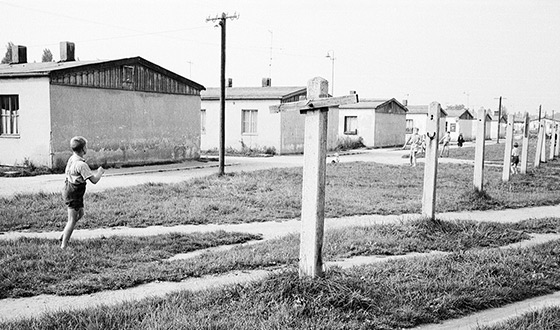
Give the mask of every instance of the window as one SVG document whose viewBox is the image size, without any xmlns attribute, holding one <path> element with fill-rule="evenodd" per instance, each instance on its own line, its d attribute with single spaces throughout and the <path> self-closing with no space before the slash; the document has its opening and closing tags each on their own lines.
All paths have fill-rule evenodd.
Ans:
<svg viewBox="0 0 560 330">
<path fill-rule="evenodd" d="M 450 126 L 449 132 L 456 132 L 456 123 L 450 123 L 450 124 L 449 128 Z"/>
<path fill-rule="evenodd" d="M 256 110 L 242 110 L 242 134 L 256 134 L 257 132 L 257 115 L 258 111 Z"/>
<path fill-rule="evenodd" d="M 18 95 L 0 95 L 0 136 L 15 136 L 19 135 L 19 104 Z"/>
<path fill-rule="evenodd" d="M 356 135 L 357 133 L 357 116 L 345 116 L 344 119 L 344 134 L 349 135 Z"/>
<path fill-rule="evenodd" d="M 134 66 L 123 66 L 123 81 L 127 83 L 132 83 L 134 75 Z"/>
<path fill-rule="evenodd" d="M 201 134 L 206 134 L 206 111 L 205 109 L 201 109 L 201 114 L 200 112 L 201 118 L 200 116 L 201 130 Z"/>
<path fill-rule="evenodd" d="M 414 123 L 412 119 L 406 119 L 406 124 L 405 133 L 407 134 L 411 134 L 413 133 Z"/>
</svg>

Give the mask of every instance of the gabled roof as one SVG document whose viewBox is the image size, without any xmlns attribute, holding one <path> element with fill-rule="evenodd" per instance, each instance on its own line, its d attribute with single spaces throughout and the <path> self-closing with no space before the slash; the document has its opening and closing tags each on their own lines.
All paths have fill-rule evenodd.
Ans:
<svg viewBox="0 0 560 330">
<path fill-rule="evenodd" d="M 409 105 L 407 106 L 408 112 L 408 114 L 428 114 L 429 106 L 430 105 Z M 448 116 L 448 115 L 446 111 L 447 110 L 441 109 L 440 114 L 441 117 L 445 117 Z"/>
<path fill-rule="evenodd" d="M 358 103 L 353 104 L 341 105 L 338 109 L 378 109 L 389 103 L 394 102 L 405 112 L 408 112 L 407 108 L 394 98 L 386 99 L 375 99 L 361 98 Z"/>
<path fill-rule="evenodd" d="M 136 64 L 144 66 L 169 77 L 199 90 L 205 90 L 204 86 L 197 83 L 144 59 L 140 57 L 133 57 L 114 60 L 69 61 L 67 62 L 49 62 L 33 63 L 11 64 L 0 64 L 0 79 L 36 77 L 47 76 L 51 77 L 54 75 L 83 71 L 101 69 L 118 66 L 127 65 L 132 65 Z"/>
<path fill-rule="evenodd" d="M 474 117 L 470 112 L 468 109 L 455 110 L 451 110 L 450 109 L 446 110 L 448 118 L 449 117 L 454 117 L 462 119 L 473 119 Z"/>
<path fill-rule="evenodd" d="M 225 92 L 227 100 L 281 100 L 300 93 L 306 93 L 306 87 L 297 86 L 277 87 L 267 86 L 269 87 L 228 87 Z M 203 92 L 201 92 L 201 100 L 219 100 L 221 91 L 220 88 L 212 87 L 207 89 Z"/>
</svg>

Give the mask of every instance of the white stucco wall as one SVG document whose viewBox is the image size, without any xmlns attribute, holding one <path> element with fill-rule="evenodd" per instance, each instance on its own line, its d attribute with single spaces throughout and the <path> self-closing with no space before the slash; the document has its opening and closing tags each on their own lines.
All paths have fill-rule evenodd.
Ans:
<svg viewBox="0 0 560 330">
<path fill-rule="evenodd" d="M 457 117 L 447 117 L 445 120 L 447 124 L 447 131 L 450 131 L 451 141 L 457 141 L 458 136 L 461 132 L 463 134 L 463 138 L 468 141 L 472 139 L 473 135 L 473 124 L 474 120 L 460 119 Z M 453 132 L 452 130 L 453 123 L 455 125 L 455 129 Z M 439 135 L 443 136 L 442 134 Z M 445 132 L 445 127 L 444 130 Z"/>
<path fill-rule="evenodd" d="M 39 77 L 37 78 L 26 78 L 18 79 L 0 80 L 0 94 L 19 95 L 19 136 L 0 136 L 0 164 L 7 165 L 22 165 L 26 159 L 38 166 L 51 166 L 50 153 L 50 138 L 51 128 L 49 82 L 49 77 Z"/>
<path fill-rule="evenodd" d="M 280 114 L 274 114 L 270 113 L 269 106 L 279 104 L 279 101 L 263 100 L 227 100 L 225 114 L 225 148 L 231 147 L 237 150 L 241 150 L 241 140 L 247 147 L 259 149 L 257 148 L 273 147 L 280 151 Z M 201 150 L 209 150 L 219 148 L 219 130 L 220 102 L 217 100 L 201 100 L 201 109 L 206 109 L 206 129 L 205 133 L 201 134 Z M 242 110 L 257 110 L 257 134 L 242 134 Z"/>
<path fill-rule="evenodd" d="M 428 118 L 427 114 L 425 113 L 407 113 L 406 115 L 406 119 L 412 119 L 413 121 L 413 127 L 418 128 L 419 130 L 418 134 L 422 135 L 425 135 L 426 131 L 426 126 Z M 446 117 L 440 117 L 439 132 L 440 130 L 439 136 L 443 136 L 444 132 L 445 132 L 446 122 Z M 411 133 L 405 135 L 407 141 L 411 134 Z"/>
<path fill-rule="evenodd" d="M 360 136 L 363 140 L 363 142 L 366 147 L 373 147 L 374 145 L 375 132 L 374 131 L 374 109 L 339 109 L 338 132 L 339 138 L 343 138 L 358 139 Z M 345 117 L 349 116 L 357 116 L 357 135 L 350 134 L 352 135 L 345 134 L 344 129 L 345 121 Z"/>
</svg>

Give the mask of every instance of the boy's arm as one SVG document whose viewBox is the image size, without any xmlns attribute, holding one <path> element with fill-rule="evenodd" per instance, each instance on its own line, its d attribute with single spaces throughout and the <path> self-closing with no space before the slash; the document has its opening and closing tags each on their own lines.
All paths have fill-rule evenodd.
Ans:
<svg viewBox="0 0 560 330">
<path fill-rule="evenodd" d="M 104 168 L 100 166 L 94 174 L 88 178 L 93 184 L 96 184 L 101 178 L 105 172 L 105 170 Z"/>
</svg>

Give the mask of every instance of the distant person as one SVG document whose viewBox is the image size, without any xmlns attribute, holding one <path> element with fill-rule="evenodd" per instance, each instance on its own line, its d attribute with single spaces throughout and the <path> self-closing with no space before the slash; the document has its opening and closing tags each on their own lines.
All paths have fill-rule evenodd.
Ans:
<svg viewBox="0 0 560 330">
<path fill-rule="evenodd" d="M 83 217 L 84 213 L 84 206 L 83 199 L 86 189 L 86 181 L 89 180 L 94 184 L 98 182 L 106 171 L 101 166 L 94 174 L 83 157 L 87 152 L 87 140 L 79 135 L 71 139 L 70 144 L 73 154 L 69 159 L 65 171 L 65 186 L 63 192 L 63 196 L 68 209 L 68 220 L 60 239 L 61 241 L 61 248 L 65 249 L 72 234 L 77 221 Z"/>
<path fill-rule="evenodd" d="M 513 174 L 517 174 L 519 171 L 518 172 L 519 156 L 520 152 L 519 151 L 519 144 L 516 142 L 515 142 L 512 149 L 511 154 L 511 166 L 512 172 Z"/>
<path fill-rule="evenodd" d="M 413 133 L 405 143 L 403 146 L 403 150 L 406 148 L 407 144 L 411 143 L 410 144 L 410 153 L 409 155 L 410 165 L 414 167 L 417 166 L 417 154 L 419 151 L 422 145 L 422 139 L 420 135 L 418 133 L 418 128 L 414 128 Z"/>
<path fill-rule="evenodd" d="M 444 153 L 447 152 L 447 157 L 449 157 L 449 146 L 451 139 L 450 132 L 446 132 L 445 134 L 440 141 L 440 144 L 442 144 L 442 147 L 440 153 L 440 157 L 443 157 Z"/>
<path fill-rule="evenodd" d="M 463 136 L 461 132 L 458 137 L 457 143 L 458 145 L 458 147 L 462 147 L 464 143 L 464 141 L 465 141 Z"/>
</svg>

